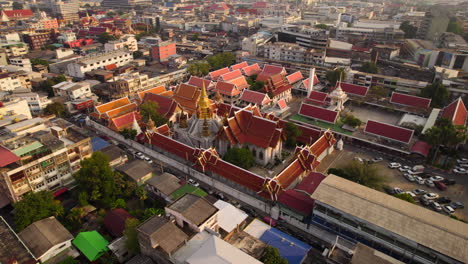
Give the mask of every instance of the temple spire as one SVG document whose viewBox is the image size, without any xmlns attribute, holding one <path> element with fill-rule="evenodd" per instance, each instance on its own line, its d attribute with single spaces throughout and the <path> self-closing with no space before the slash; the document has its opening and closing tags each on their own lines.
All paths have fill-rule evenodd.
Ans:
<svg viewBox="0 0 468 264">
<path fill-rule="evenodd" d="M 202 88 L 200 96 L 198 103 L 198 118 L 201 119 L 208 119 L 212 118 L 212 113 L 210 101 L 207 94 L 204 80 L 202 83 Z"/>
</svg>

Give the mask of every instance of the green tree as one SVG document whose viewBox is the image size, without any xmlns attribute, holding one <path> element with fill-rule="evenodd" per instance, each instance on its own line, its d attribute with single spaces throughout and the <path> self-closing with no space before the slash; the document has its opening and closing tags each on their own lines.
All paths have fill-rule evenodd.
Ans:
<svg viewBox="0 0 468 264">
<path fill-rule="evenodd" d="M 81 208 L 72 208 L 67 215 L 66 218 L 67 223 L 71 230 L 78 230 L 81 226 L 82 225 L 82 221 L 81 218 L 84 213 L 84 210 Z"/>
<path fill-rule="evenodd" d="M 230 148 L 226 153 L 224 157 L 224 160 L 235 165 L 245 169 L 249 169 L 253 166 L 255 161 L 252 153 L 249 149 L 245 148 Z"/>
<path fill-rule="evenodd" d="M 456 19 L 453 18 L 449 21 L 446 32 L 451 32 L 456 34 L 461 35 L 463 36 L 464 32 L 463 27 L 458 23 Z"/>
<path fill-rule="evenodd" d="M 102 44 L 104 44 L 108 42 L 113 40 L 117 40 L 118 38 L 118 37 L 108 34 L 110 33 L 105 32 L 101 34 L 98 37 L 98 42 Z"/>
<path fill-rule="evenodd" d="M 148 198 L 146 189 L 142 186 L 140 186 L 136 188 L 135 193 L 135 194 L 138 198 L 139 199 L 142 206 L 143 208 L 144 204 L 144 201 Z"/>
<path fill-rule="evenodd" d="M 89 204 L 88 200 L 89 198 L 89 196 L 87 192 L 80 192 L 78 195 L 78 199 L 80 206 L 85 206 Z"/>
<path fill-rule="evenodd" d="M 155 215 L 162 216 L 166 213 L 165 212 L 164 209 L 156 208 L 147 208 L 143 211 L 142 220 L 143 221 L 144 221 L 150 218 Z"/>
<path fill-rule="evenodd" d="M 378 73 L 378 69 L 377 65 L 373 62 L 366 62 L 361 66 L 360 71 L 363 72 L 374 74 L 376 74 Z"/>
<path fill-rule="evenodd" d="M 454 149 L 457 145 L 463 142 L 468 139 L 467 128 L 464 126 L 457 126 L 453 125 L 452 121 L 447 119 L 440 119 L 436 124 L 436 125 L 427 130 L 424 134 L 423 139 L 427 142 L 432 146 L 433 156 L 433 161 L 437 158 L 440 147 L 444 146 L 450 149 Z"/>
<path fill-rule="evenodd" d="M 154 121 L 156 126 L 160 126 L 165 124 L 167 123 L 167 119 L 165 118 L 158 112 L 159 106 L 156 102 L 151 101 L 147 101 L 140 106 L 140 113 L 142 116 L 144 122 L 148 122 L 150 117 L 153 121 Z"/>
<path fill-rule="evenodd" d="M 138 241 L 138 235 L 137 228 L 140 224 L 140 220 L 133 218 L 129 218 L 126 220 L 125 227 L 124 236 L 125 236 L 127 240 L 126 239 L 125 245 L 128 251 L 132 254 L 138 254 L 140 251 L 140 249 Z"/>
<path fill-rule="evenodd" d="M 122 136 L 124 136 L 125 139 L 134 139 L 137 135 L 137 131 L 133 129 L 130 129 L 127 128 L 123 129 L 123 130 L 119 132 Z"/>
<path fill-rule="evenodd" d="M 191 75 L 196 76 L 203 77 L 201 76 L 206 76 L 209 72 L 210 65 L 206 62 L 196 62 L 188 65 L 188 69 L 187 70 Z"/>
<path fill-rule="evenodd" d="M 74 176 L 78 184 L 80 191 L 88 193 L 91 201 L 97 202 L 103 206 L 108 208 L 111 207 L 113 202 L 114 202 L 117 188 L 116 188 L 114 180 L 114 172 L 109 165 L 109 158 L 101 152 L 94 152 L 91 157 L 81 161 L 81 168 Z"/>
<path fill-rule="evenodd" d="M 389 89 L 378 85 L 374 85 L 373 87 L 372 85 L 369 91 L 370 94 L 379 98 L 384 97 L 388 97 L 390 92 Z"/>
<path fill-rule="evenodd" d="M 90 8 L 92 6 L 88 3 L 87 3 L 83 6 L 86 8 Z"/>
<path fill-rule="evenodd" d="M 207 59 L 208 64 L 210 65 L 211 69 L 215 70 L 223 68 L 232 65 L 235 61 L 235 56 L 233 53 L 229 52 L 223 52 L 215 55 L 209 56 Z"/>
<path fill-rule="evenodd" d="M 313 26 L 316 28 L 321 29 L 328 30 L 329 28 L 327 25 L 323 24 L 317 24 Z"/>
<path fill-rule="evenodd" d="M 422 89 L 420 95 L 427 98 L 431 98 L 431 106 L 434 107 L 439 108 L 444 107 L 449 97 L 449 92 L 447 88 L 440 82 L 435 82 L 431 84 Z"/>
<path fill-rule="evenodd" d="M 361 125 L 362 123 L 362 121 L 354 116 L 350 114 L 348 114 L 342 118 L 342 122 L 347 125 L 353 127 L 357 127 Z"/>
<path fill-rule="evenodd" d="M 79 261 L 74 259 L 73 257 L 69 256 L 67 257 L 63 260 L 60 262 L 58 263 L 61 264 L 79 264 Z"/>
<path fill-rule="evenodd" d="M 125 176 L 122 174 L 118 172 L 114 172 L 114 183 L 116 188 L 115 195 L 119 197 L 122 197 L 127 199 L 133 197 L 136 188 L 136 184 L 131 180 L 130 180 Z"/>
<path fill-rule="evenodd" d="M 405 34 L 405 38 L 410 38 L 408 39 L 415 38 L 417 33 L 417 29 L 415 26 L 411 25 L 409 21 L 405 21 L 400 24 L 400 30 L 402 30 Z"/>
<path fill-rule="evenodd" d="M 343 81 L 346 77 L 346 73 L 344 68 L 337 68 L 337 69 L 329 71 L 326 72 L 326 78 L 331 85 L 333 86 L 337 85 L 335 84 L 340 80 L 340 76 Z"/>
<path fill-rule="evenodd" d="M 58 116 L 56 117 L 61 117 L 65 116 L 67 112 L 64 104 L 59 102 L 54 102 L 46 106 L 46 108 L 44 108 L 44 113 L 46 114 L 53 115 L 51 114 Z"/>
<path fill-rule="evenodd" d="M 49 66 L 49 62 L 47 60 L 38 58 L 32 58 L 34 59 L 30 59 L 31 64 L 34 65 L 43 65 L 47 67 Z"/>
<path fill-rule="evenodd" d="M 14 1 L 12 5 L 14 11 L 15 10 L 19 10 L 23 9 L 23 4 L 18 2 Z"/>
<path fill-rule="evenodd" d="M 414 204 L 415 202 L 414 198 L 409 194 L 407 193 L 399 193 L 394 195 L 395 197 L 400 199 Z"/>
<path fill-rule="evenodd" d="M 343 167 L 337 169 L 333 168 L 328 171 L 330 174 L 334 174 L 349 180 L 371 188 L 376 189 L 382 189 L 385 183 L 385 179 L 380 173 L 379 169 L 374 164 L 362 163 L 356 161 L 352 161 Z"/>
<path fill-rule="evenodd" d="M 143 52 L 136 50 L 138 51 L 134 51 L 133 53 L 133 57 L 136 59 L 143 57 Z"/>
<path fill-rule="evenodd" d="M 302 134 L 302 130 L 300 130 L 298 126 L 295 123 L 289 122 L 287 123 L 286 124 L 285 130 L 286 134 L 286 146 L 290 148 L 295 147 L 297 143 L 297 137 L 300 137 Z"/>
<path fill-rule="evenodd" d="M 115 201 L 112 206 L 112 208 L 121 208 L 125 209 L 127 207 L 126 204 L 125 200 L 120 198 L 120 199 L 115 200 Z"/>
<path fill-rule="evenodd" d="M 48 217 L 53 216 L 58 217 L 64 215 L 64 209 L 60 202 L 54 199 L 54 197 L 51 192 L 47 191 L 41 191 L 39 192 L 30 192 L 24 195 L 22 200 L 13 205 L 15 210 L 14 217 L 15 224 L 18 231 L 22 230 L 34 222 Z"/>
<path fill-rule="evenodd" d="M 269 246 L 265 249 L 263 257 L 259 260 L 265 264 L 288 264 L 288 261 L 284 258 L 282 258 L 280 254 L 278 249 L 270 246 Z"/>
<path fill-rule="evenodd" d="M 193 41 L 198 41 L 199 37 L 199 34 L 197 33 L 195 33 L 191 39 Z"/>
<path fill-rule="evenodd" d="M 247 81 L 250 86 L 249 89 L 255 91 L 259 91 L 263 89 L 264 87 L 264 82 L 262 81 L 256 81 L 257 75 L 253 75 L 249 77 L 248 76 Z"/>
</svg>

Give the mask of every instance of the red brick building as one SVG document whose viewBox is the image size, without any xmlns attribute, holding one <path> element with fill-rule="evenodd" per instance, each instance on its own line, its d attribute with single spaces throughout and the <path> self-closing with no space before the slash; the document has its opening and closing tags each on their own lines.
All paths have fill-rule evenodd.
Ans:
<svg viewBox="0 0 468 264">
<path fill-rule="evenodd" d="M 159 61 L 162 62 L 167 61 L 169 56 L 176 55 L 176 46 L 175 42 L 164 41 L 166 42 L 161 42 L 151 47 L 150 53 L 153 60 Z"/>
</svg>

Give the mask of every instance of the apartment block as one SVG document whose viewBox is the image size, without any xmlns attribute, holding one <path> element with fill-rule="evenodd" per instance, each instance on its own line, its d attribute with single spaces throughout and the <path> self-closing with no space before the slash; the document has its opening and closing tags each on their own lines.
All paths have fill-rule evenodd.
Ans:
<svg viewBox="0 0 468 264">
<path fill-rule="evenodd" d="M 100 69 L 106 69 L 106 65 L 107 66 L 113 65 L 114 68 L 127 64 L 133 60 L 132 52 L 124 50 L 117 50 L 117 51 L 101 53 L 88 55 L 78 60 L 67 65 L 68 75 L 78 78 L 84 78 L 85 73 L 95 70 Z"/>
<path fill-rule="evenodd" d="M 164 42 L 160 42 L 157 44 L 152 46 L 150 50 L 151 57 L 153 60 L 160 61 L 160 62 L 167 61 L 169 56 L 176 55 L 176 46 L 175 42 L 166 41 Z"/>
<path fill-rule="evenodd" d="M 110 81 L 108 82 L 109 92 L 109 97 L 115 99 L 131 95 L 139 91 L 145 90 L 153 87 L 154 82 L 151 78 L 150 80 L 148 75 L 137 72 L 129 72 L 131 73 L 126 73 L 116 76 Z"/>
<path fill-rule="evenodd" d="M 124 36 L 118 40 L 106 42 L 104 46 L 105 52 L 109 52 L 119 50 L 124 48 L 128 50 L 133 52 L 138 50 L 138 46 L 137 41 L 134 35 L 129 34 Z"/>
<path fill-rule="evenodd" d="M 55 119 L 49 120 L 41 118 L 35 118 L 23 121 L 5 127 L 0 138 L 0 154 L 2 158 L 0 162 L 0 192 L 11 202 L 18 202 L 24 194 L 43 190 L 56 191 L 64 187 L 71 186 L 75 183 L 72 174 L 80 170 L 80 161 L 91 156 L 92 150 L 90 138 L 82 134 L 79 128 L 62 119 Z"/>
<path fill-rule="evenodd" d="M 52 103 L 52 101 L 48 98 L 47 94 L 44 94 L 32 92 L 27 92 L 29 93 L 15 93 L 10 97 L 17 98 L 18 98 L 26 100 L 29 108 L 32 114 L 35 115 L 41 114 L 44 109 L 47 105 Z"/>
</svg>

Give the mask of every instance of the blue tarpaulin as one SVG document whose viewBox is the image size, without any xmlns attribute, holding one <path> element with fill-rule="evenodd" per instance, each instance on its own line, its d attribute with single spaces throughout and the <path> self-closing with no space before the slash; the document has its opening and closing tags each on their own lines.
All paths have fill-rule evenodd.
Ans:
<svg viewBox="0 0 468 264">
<path fill-rule="evenodd" d="M 282 232 L 275 228 L 270 228 L 263 233 L 260 238 L 261 241 L 269 245 L 278 249 L 280 254 L 283 258 L 287 259 L 289 264 L 300 264 L 307 254 L 312 247 L 305 243 L 283 232 Z"/>
<path fill-rule="evenodd" d="M 108 142 L 103 139 L 99 137 L 93 137 L 91 138 L 91 142 L 93 150 L 94 151 L 98 151 L 110 145 Z"/>
</svg>

